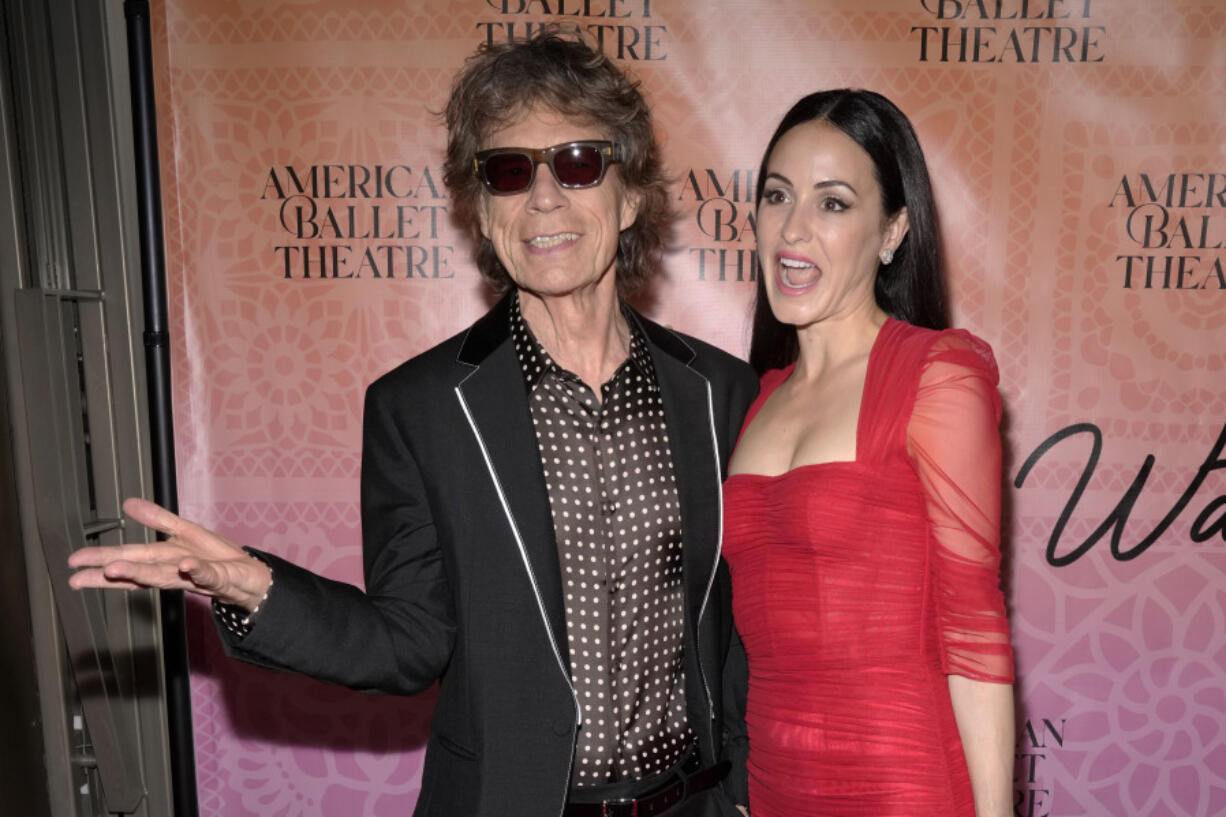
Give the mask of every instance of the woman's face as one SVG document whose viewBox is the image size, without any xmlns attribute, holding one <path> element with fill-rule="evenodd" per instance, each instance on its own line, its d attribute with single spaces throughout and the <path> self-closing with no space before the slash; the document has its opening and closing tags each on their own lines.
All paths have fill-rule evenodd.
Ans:
<svg viewBox="0 0 1226 817">
<path fill-rule="evenodd" d="M 883 211 L 882 196 L 872 160 L 850 137 L 821 119 L 792 127 L 777 143 L 768 160 L 764 191 L 757 213 L 758 248 L 768 300 L 777 320 L 802 328 L 827 320 L 867 315 L 875 311 L 874 282 L 882 249 L 896 250 L 908 230 L 906 208 L 888 217 Z"/>
</svg>

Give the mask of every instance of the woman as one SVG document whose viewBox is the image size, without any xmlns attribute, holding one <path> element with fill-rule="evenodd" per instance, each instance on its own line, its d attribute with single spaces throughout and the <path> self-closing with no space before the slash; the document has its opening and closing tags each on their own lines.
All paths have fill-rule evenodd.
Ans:
<svg viewBox="0 0 1226 817">
<path fill-rule="evenodd" d="M 1000 443 L 997 373 L 989 346 L 966 332 L 948 330 L 935 209 L 922 153 L 908 119 L 882 95 L 842 89 L 809 95 L 788 111 L 767 147 L 759 176 L 757 222 L 761 270 L 750 360 L 762 375 L 762 392 L 748 415 L 725 482 L 725 554 L 734 578 L 734 615 L 749 658 L 750 803 L 754 817 L 1009 814 L 1013 755 L 1012 658 L 999 579 Z"/>
</svg>

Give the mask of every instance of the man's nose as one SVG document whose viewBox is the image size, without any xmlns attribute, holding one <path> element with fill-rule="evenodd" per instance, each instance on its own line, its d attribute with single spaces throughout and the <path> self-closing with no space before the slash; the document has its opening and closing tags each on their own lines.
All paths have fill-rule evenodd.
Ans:
<svg viewBox="0 0 1226 817">
<path fill-rule="evenodd" d="M 554 176 L 552 169 L 546 161 L 537 162 L 533 182 L 528 192 L 529 198 L 529 206 L 537 210 L 550 210 L 562 205 L 565 201 L 565 189 L 561 187 Z"/>
</svg>

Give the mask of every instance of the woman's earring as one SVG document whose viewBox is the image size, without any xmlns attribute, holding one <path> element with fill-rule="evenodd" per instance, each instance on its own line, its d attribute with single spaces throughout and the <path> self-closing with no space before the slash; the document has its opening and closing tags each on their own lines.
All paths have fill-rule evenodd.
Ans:
<svg viewBox="0 0 1226 817">
<path fill-rule="evenodd" d="M 893 250 L 887 247 L 882 249 L 879 256 L 880 260 L 883 265 L 888 265 L 892 262 L 894 255 Z"/>
</svg>

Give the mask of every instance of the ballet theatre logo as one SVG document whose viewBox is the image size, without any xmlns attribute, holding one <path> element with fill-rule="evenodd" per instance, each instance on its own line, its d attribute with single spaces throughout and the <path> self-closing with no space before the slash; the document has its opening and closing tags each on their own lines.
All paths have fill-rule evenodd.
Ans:
<svg viewBox="0 0 1226 817">
<path fill-rule="evenodd" d="M 1132 251 L 1116 255 L 1115 260 L 1120 266 L 1123 288 L 1131 290 L 1201 290 L 1226 291 L 1226 173 L 1171 172 L 1163 174 L 1140 173 L 1121 177 L 1108 206 L 1121 214 L 1125 234 L 1134 247 Z"/>
<path fill-rule="evenodd" d="M 607 56 L 620 60 L 651 62 L 668 60 L 668 28 L 653 17 L 652 0 L 484 0 L 484 4 L 495 14 L 494 18 L 477 22 L 476 27 L 482 40 L 489 44 L 528 39 L 549 25 L 573 30 L 585 37 Z"/>
<path fill-rule="evenodd" d="M 1050 783 L 1043 774 L 1043 768 L 1056 752 L 1064 746 L 1066 719 L 1057 720 L 1044 718 L 1038 720 L 1028 719 L 1019 725 L 1015 755 L 1014 790 L 1014 817 L 1047 817 L 1050 813 L 1053 792 Z"/>
<path fill-rule="evenodd" d="M 756 250 L 756 219 L 754 206 L 756 171 L 751 169 L 728 170 L 709 168 L 690 168 L 682 178 L 678 201 L 685 210 L 693 213 L 695 226 L 702 237 L 701 245 L 688 247 L 688 253 L 695 262 L 698 280 L 716 282 L 756 282 L 759 268 Z"/>
<path fill-rule="evenodd" d="M 452 279 L 453 246 L 440 242 L 440 225 L 448 223 L 446 197 L 437 181 L 442 175 L 426 166 L 342 164 L 269 167 L 259 199 L 276 204 L 278 225 L 287 239 L 273 248 L 275 267 L 285 279 Z"/>
<path fill-rule="evenodd" d="M 1104 62 L 1105 56 L 1102 40 L 1107 27 L 1092 24 L 1091 6 L 1096 0 L 918 0 L 925 14 L 931 18 L 931 24 L 912 26 L 911 33 L 919 42 L 918 62 L 985 64 L 1092 63 Z"/>
</svg>

